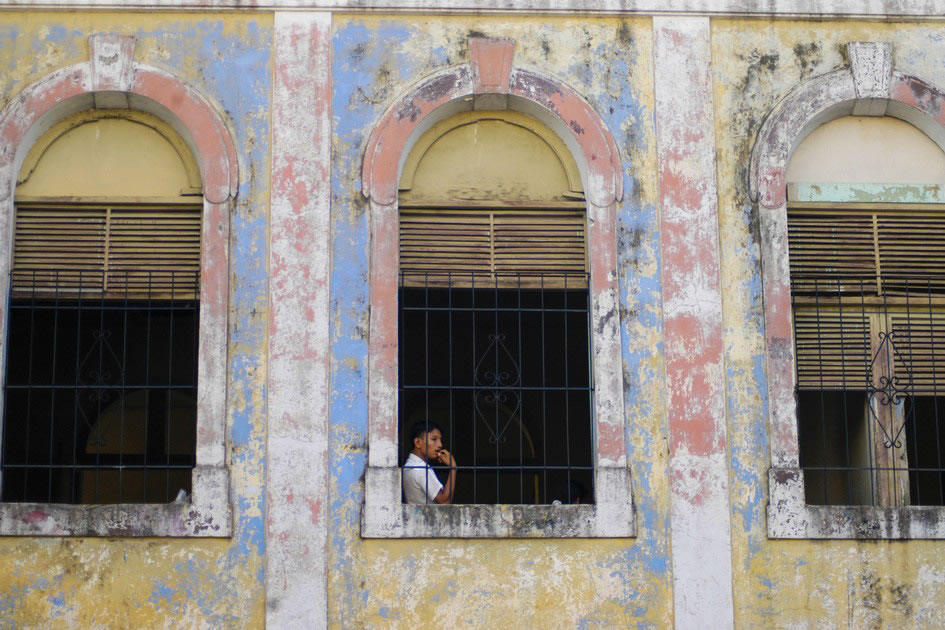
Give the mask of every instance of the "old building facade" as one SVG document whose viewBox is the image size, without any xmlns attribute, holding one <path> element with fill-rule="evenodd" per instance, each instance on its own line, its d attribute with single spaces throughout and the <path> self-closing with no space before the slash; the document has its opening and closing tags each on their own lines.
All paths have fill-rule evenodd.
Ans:
<svg viewBox="0 0 945 630">
<path fill-rule="evenodd" d="M 4 378 L 0 521 L 0 619 L 4 627 L 774 627 L 942 627 L 945 623 L 945 403 L 936 381 L 945 377 L 945 96 L 945 5 L 939 2 L 740 0 L 282 2 L 29 2 L 0 2 L 0 242 Z M 405 505 L 401 474 L 416 419 L 437 421 L 460 467 L 455 505 Z"/>
</svg>

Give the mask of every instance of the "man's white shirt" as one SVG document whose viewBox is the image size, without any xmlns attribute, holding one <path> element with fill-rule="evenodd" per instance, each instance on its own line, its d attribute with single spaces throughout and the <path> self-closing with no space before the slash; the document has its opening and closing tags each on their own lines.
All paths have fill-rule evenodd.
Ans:
<svg viewBox="0 0 945 630">
<path fill-rule="evenodd" d="M 422 459 L 411 452 L 404 465 L 403 470 L 403 485 L 404 493 L 407 503 L 416 504 L 433 503 L 435 498 L 443 486 L 440 482 L 432 468 Z"/>
</svg>

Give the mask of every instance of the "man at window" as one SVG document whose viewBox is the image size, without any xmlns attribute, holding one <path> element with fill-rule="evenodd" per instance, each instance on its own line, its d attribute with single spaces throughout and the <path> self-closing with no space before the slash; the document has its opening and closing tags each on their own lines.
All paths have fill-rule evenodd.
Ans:
<svg viewBox="0 0 945 630">
<path fill-rule="evenodd" d="M 420 421 L 412 426 L 410 436 L 413 448 L 405 463 L 403 470 L 403 487 L 407 503 L 416 504 L 434 503 L 441 504 L 450 504 L 454 494 L 456 474 L 456 462 L 452 455 L 442 446 L 442 430 L 436 422 Z M 428 462 L 432 459 L 450 467 L 446 485 L 442 484 Z"/>
</svg>

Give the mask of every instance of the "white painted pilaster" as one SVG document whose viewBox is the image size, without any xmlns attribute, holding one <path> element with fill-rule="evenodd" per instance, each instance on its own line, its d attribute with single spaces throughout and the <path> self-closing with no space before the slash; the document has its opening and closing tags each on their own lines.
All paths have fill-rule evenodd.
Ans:
<svg viewBox="0 0 945 630">
<path fill-rule="evenodd" d="M 717 193 L 709 18 L 658 18 L 654 18 L 654 65 L 661 214 L 661 255 L 670 456 L 671 543 L 675 624 L 677 628 L 730 628 L 734 623 L 725 405 L 725 374 L 723 349 Z"/>
<path fill-rule="evenodd" d="M 330 113 L 330 15 L 326 13 L 276 13 L 274 33 L 272 128 L 272 188 L 270 244 L 270 300 L 267 456 L 266 572 L 266 625 L 271 628 L 322 628 L 327 627 L 328 458 L 329 355 Z"/>
</svg>

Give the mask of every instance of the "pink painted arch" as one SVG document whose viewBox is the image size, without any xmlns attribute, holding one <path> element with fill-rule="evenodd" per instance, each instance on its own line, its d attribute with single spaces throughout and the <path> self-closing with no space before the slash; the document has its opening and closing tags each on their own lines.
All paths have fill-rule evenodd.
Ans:
<svg viewBox="0 0 945 630">
<path fill-rule="evenodd" d="M 804 471 L 800 468 L 797 413 L 795 394 L 795 364 L 787 225 L 786 172 L 793 153 L 803 140 L 820 125 L 847 115 L 893 116 L 914 125 L 945 150 L 945 91 L 929 82 L 895 69 L 889 64 L 875 69 L 882 82 L 860 80 L 851 68 L 843 68 L 809 80 L 795 87 L 768 115 L 755 143 L 750 170 L 750 196 L 756 202 L 760 225 L 766 349 L 765 354 L 768 397 L 768 427 L 770 466 L 768 473 L 768 536 L 774 538 L 945 538 L 945 511 L 941 507 L 915 506 L 896 508 L 807 505 L 804 486 Z M 919 513 L 928 513 L 929 518 L 918 518 Z"/>
<path fill-rule="evenodd" d="M 849 68 L 843 68 L 811 79 L 797 86 L 776 106 L 766 118 L 752 152 L 750 178 L 751 196 L 767 208 L 779 208 L 785 201 L 787 168 L 794 151 L 809 134 L 821 125 L 841 117 L 856 114 L 855 109 L 862 96 L 858 95 L 855 76 Z M 945 90 L 919 77 L 892 70 L 884 115 L 899 118 L 918 128 L 945 150 Z"/>
<path fill-rule="evenodd" d="M 148 112 L 170 124 L 188 144 L 200 166 L 205 198 L 212 203 L 225 203 L 237 194 L 239 168 L 236 150 L 230 134 L 222 118 L 210 103 L 194 87 L 165 71 L 140 64 L 133 64 L 133 75 L 126 90 L 118 92 L 94 90 L 91 62 L 84 62 L 58 70 L 29 85 L 6 105 L 0 114 L 0 200 L 6 199 L 13 191 L 18 170 L 33 142 L 55 123 L 79 111 L 96 108 L 102 96 L 126 95 L 127 107 Z"/>
<path fill-rule="evenodd" d="M 474 109 L 477 97 L 496 96 L 492 103 L 503 103 L 506 107 L 534 117 L 547 125 L 562 138 L 573 154 L 581 171 L 587 199 L 597 207 L 606 207 L 622 198 L 623 178 L 620 158 L 615 140 L 603 121 L 590 105 L 571 88 L 559 81 L 534 71 L 514 67 L 510 69 L 508 95 L 484 91 L 473 64 L 463 64 L 426 78 L 413 86 L 384 113 L 371 135 L 365 152 L 362 173 L 362 193 L 379 205 L 388 205 L 396 201 L 400 171 L 414 141 L 437 122 L 462 111 Z"/>
</svg>

